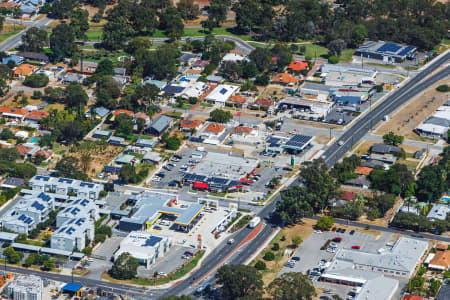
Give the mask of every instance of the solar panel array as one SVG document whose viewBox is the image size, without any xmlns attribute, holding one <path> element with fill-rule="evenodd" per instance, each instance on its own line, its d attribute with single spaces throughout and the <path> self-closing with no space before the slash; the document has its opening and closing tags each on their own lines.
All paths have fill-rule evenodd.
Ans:
<svg viewBox="0 0 450 300">
<path fill-rule="evenodd" d="M 412 46 L 408 46 L 406 47 L 401 51 L 397 54 L 401 56 L 408 54 L 411 51 L 415 49 L 416 48 Z"/>
<path fill-rule="evenodd" d="M 72 184 L 73 180 L 72 179 L 64 178 L 59 178 L 58 182 L 63 183 Z"/>
<path fill-rule="evenodd" d="M 38 199 L 39 198 L 47 202 L 49 202 L 51 199 L 51 197 L 43 192 L 42 192 L 38 195 Z"/>
<path fill-rule="evenodd" d="M 203 175 L 199 175 L 190 173 L 186 173 L 183 177 L 183 181 L 185 181 L 189 183 L 194 182 L 203 182 L 205 181 L 207 177 Z"/>
<path fill-rule="evenodd" d="M 29 224 L 33 223 L 33 219 L 23 214 L 20 216 L 19 216 L 18 220 L 23 221 L 23 223 L 28 224 Z"/>
<path fill-rule="evenodd" d="M 94 184 L 92 183 L 85 182 L 81 182 L 80 185 L 80 187 L 84 187 L 86 186 L 90 188 L 93 188 L 94 186 Z"/>
<path fill-rule="evenodd" d="M 36 180 L 40 180 L 47 181 L 51 178 L 47 176 L 45 176 L 37 175 L 35 178 Z"/>
<path fill-rule="evenodd" d="M 34 201 L 32 205 L 30 206 L 36 208 L 37 210 L 41 211 L 45 209 L 45 206 L 37 201 Z"/>
<path fill-rule="evenodd" d="M 81 205 L 84 207 L 86 207 L 89 202 L 89 200 L 85 199 L 84 199 L 80 202 L 80 206 Z"/>
<path fill-rule="evenodd" d="M 302 148 L 311 141 L 312 137 L 313 136 L 299 135 L 294 135 L 286 144 L 286 146 L 288 146 Z"/>
<path fill-rule="evenodd" d="M 392 43 L 386 43 L 381 46 L 381 47 L 377 49 L 377 51 L 382 52 L 390 52 L 394 53 L 398 51 L 398 50 L 402 48 L 402 46 Z"/>
<path fill-rule="evenodd" d="M 152 236 L 146 240 L 144 245 L 142 246 L 148 246 L 153 247 L 159 243 L 159 242 L 163 240 L 162 239 L 161 237 Z"/>
<path fill-rule="evenodd" d="M 220 90 L 220 94 L 224 95 L 225 94 L 227 93 L 227 89 L 223 88 Z"/>
</svg>

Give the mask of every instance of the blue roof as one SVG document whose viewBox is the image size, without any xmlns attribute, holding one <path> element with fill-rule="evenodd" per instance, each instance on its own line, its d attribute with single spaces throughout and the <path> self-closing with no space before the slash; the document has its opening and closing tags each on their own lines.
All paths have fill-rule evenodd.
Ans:
<svg viewBox="0 0 450 300">
<path fill-rule="evenodd" d="M 17 65 L 19 65 L 23 60 L 23 58 L 17 55 L 14 55 L 14 54 L 10 56 L 2 59 L 2 64 L 6 64 L 10 61 L 12 61 Z"/>
<path fill-rule="evenodd" d="M 403 47 L 397 44 L 391 43 L 386 43 L 377 49 L 377 51 L 382 52 L 390 52 L 394 53 L 398 51 L 398 50 L 402 48 Z"/>
<path fill-rule="evenodd" d="M 103 171 L 104 172 L 114 172 L 116 173 L 120 172 L 121 168 L 119 167 L 108 166 L 104 166 Z"/>
<path fill-rule="evenodd" d="M 174 95 L 182 92 L 185 88 L 180 86 L 168 85 L 163 88 L 163 91 L 171 95 Z"/>
<path fill-rule="evenodd" d="M 75 293 L 83 287 L 81 284 L 69 283 L 67 283 L 62 289 L 63 291 L 67 291 L 70 292 Z"/>
<path fill-rule="evenodd" d="M 96 115 L 97 114 L 101 117 L 103 117 L 109 113 L 111 111 L 109 110 L 104 107 L 99 107 L 95 108 Z"/>
<path fill-rule="evenodd" d="M 162 237 L 152 236 L 148 239 L 147 239 L 144 245 L 144 246 L 148 246 L 153 247 L 159 243 L 161 240 L 162 242 L 162 238 L 160 238 Z"/>
</svg>

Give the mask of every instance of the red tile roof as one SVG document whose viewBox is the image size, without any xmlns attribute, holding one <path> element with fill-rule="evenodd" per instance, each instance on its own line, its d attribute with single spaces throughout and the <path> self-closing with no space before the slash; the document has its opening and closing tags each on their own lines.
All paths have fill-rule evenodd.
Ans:
<svg viewBox="0 0 450 300">
<path fill-rule="evenodd" d="M 346 191 L 347 192 L 344 192 L 341 198 L 341 199 L 346 200 L 350 200 L 354 199 L 356 195 L 355 193 Z"/>
<path fill-rule="evenodd" d="M 273 105 L 274 104 L 272 100 L 266 99 L 261 98 L 256 101 L 256 105 L 257 103 L 260 107 L 264 107 L 267 108 Z"/>
<path fill-rule="evenodd" d="M 288 67 L 288 69 L 295 71 L 300 71 L 304 70 L 308 68 L 308 63 L 303 61 L 299 61 L 293 60 Z"/>
<path fill-rule="evenodd" d="M 360 166 L 358 166 L 355 171 L 356 174 L 361 175 L 369 175 L 370 173 L 373 169 L 373 168 L 366 167 Z"/>
<path fill-rule="evenodd" d="M 196 128 L 202 124 L 202 122 L 198 120 L 181 120 L 180 127 L 183 128 L 188 129 L 192 129 Z"/>
<path fill-rule="evenodd" d="M 139 113 L 134 114 L 134 119 L 136 119 L 141 118 L 145 120 L 150 118 L 149 117 L 147 114 L 146 114 L 142 112 L 137 112 Z"/>
<path fill-rule="evenodd" d="M 435 255 L 431 261 L 430 260 L 429 265 L 434 265 L 439 266 L 447 268 L 446 269 L 450 267 L 450 250 L 445 250 L 447 251 L 436 251 Z"/>
<path fill-rule="evenodd" d="M 235 95 L 236 96 L 232 96 L 228 99 L 232 102 L 237 103 L 241 103 L 241 104 L 245 102 L 247 99 L 247 97 L 246 97 Z"/>
<path fill-rule="evenodd" d="M 29 64 L 23 64 L 19 66 L 14 70 L 14 74 L 17 75 L 27 76 L 31 74 L 36 68 L 37 67 Z"/>
<path fill-rule="evenodd" d="M 427 300 L 427 298 L 421 297 L 422 296 L 410 295 L 406 295 L 401 299 L 404 300 Z"/>
<path fill-rule="evenodd" d="M 301 80 L 300 79 L 293 76 L 288 73 L 280 73 L 271 81 L 278 83 L 288 84 L 293 83 L 297 83 Z"/>
<path fill-rule="evenodd" d="M 235 127 L 232 131 L 232 133 L 243 133 L 248 134 L 252 132 L 253 130 L 253 129 L 248 127 L 242 126 L 237 126 L 239 127 Z"/>
<path fill-rule="evenodd" d="M 0 106 L 0 114 L 6 113 L 13 114 L 21 115 L 23 116 L 29 112 L 29 111 L 25 109 L 19 108 L 8 107 Z"/>
<path fill-rule="evenodd" d="M 53 152 L 41 150 L 38 150 L 38 151 L 34 153 L 33 157 L 34 157 L 39 154 L 43 155 L 45 158 L 46 159 L 47 159 L 53 155 Z"/>
<path fill-rule="evenodd" d="M 16 148 L 20 153 L 23 157 L 24 156 L 33 148 L 31 147 L 29 147 L 22 144 L 20 144 L 16 146 Z"/>
<path fill-rule="evenodd" d="M 50 115 L 49 114 L 48 112 L 47 112 L 35 110 L 36 111 L 32 111 L 27 114 L 26 114 L 25 118 L 28 119 L 32 120 L 36 120 L 38 121 Z"/>
<path fill-rule="evenodd" d="M 217 123 L 211 123 L 205 130 L 209 132 L 215 133 L 219 133 L 223 131 L 225 128 L 226 127 Z"/>
<path fill-rule="evenodd" d="M 121 109 L 116 109 L 118 110 L 114 111 L 113 115 L 116 116 L 123 113 L 129 115 L 129 116 L 133 116 L 133 112 L 129 110 Z"/>
</svg>

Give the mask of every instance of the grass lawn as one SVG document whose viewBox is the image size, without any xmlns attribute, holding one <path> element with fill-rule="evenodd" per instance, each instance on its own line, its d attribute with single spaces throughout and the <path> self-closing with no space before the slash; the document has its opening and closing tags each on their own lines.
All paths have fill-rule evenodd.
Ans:
<svg viewBox="0 0 450 300">
<path fill-rule="evenodd" d="M 88 31 L 87 30 L 86 35 L 89 41 L 98 41 L 102 39 L 102 35 L 103 31 Z"/>
<path fill-rule="evenodd" d="M 309 56 L 313 58 L 319 58 L 328 54 L 328 52 L 327 48 L 320 45 L 314 44 L 307 44 L 303 45 L 297 45 L 300 47 L 305 46 L 306 48 L 306 52 L 305 50 L 304 56 Z"/>
<path fill-rule="evenodd" d="M 25 26 L 21 25 L 16 25 L 15 29 L 13 31 L 5 32 L 2 31 L 0 34 L 0 43 L 17 34 L 25 28 Z"/>
<path fill-rule="evenodd" d="M 351 62 L 352 60 L 352 56 L 355 50 L 350 48 L 348 49 L 343 50 L 340 57 L 340 61 L 343 62 Z"/>
</svg>

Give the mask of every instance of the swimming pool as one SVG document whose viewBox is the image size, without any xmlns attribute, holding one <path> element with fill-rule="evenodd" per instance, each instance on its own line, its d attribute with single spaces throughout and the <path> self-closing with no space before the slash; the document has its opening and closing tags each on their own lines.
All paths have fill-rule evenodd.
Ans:
<svg viewBox="0 0 450 300">
<path fill-rule="evenodd" d="M 35 137 L 30 139 L 27 141 L 30 143 L 35 143 L 39 141 L 39 139 Z"/>
<path fill-rule="evenodd" d="M 448 201 L 446 202 L 450 201 L 450 197 L 446 196 L 445 196 L 441 198 L 441 201 Z"/>
</svg>

